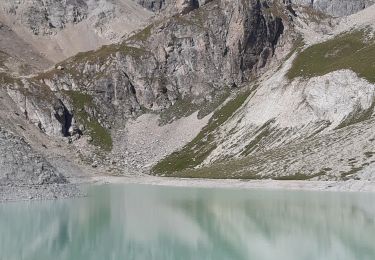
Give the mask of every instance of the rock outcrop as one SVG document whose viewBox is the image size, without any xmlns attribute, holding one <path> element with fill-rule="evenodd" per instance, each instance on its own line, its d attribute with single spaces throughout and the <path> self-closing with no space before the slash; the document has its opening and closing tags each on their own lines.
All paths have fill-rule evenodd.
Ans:
<svg viewBox="0 0 375 260">
<path fill-rule="evenodd" d="M 21 40 L 31 44 L 34 49 L 51 61 L 56 62 L 60 61 L 83 51 L 93 50 L 103 45 L 118 42 L 123 36 L 144 25 L 148 19 L 152 16 L 152 13 L 131 0 L 79 0 L 61 1 L 23 0 L 17 1 L 9 0 L 5 0 L 0 2 L 0 22 L 6 26 L 16 34 Z"/>
<path fill-rule="evenodd" d="M 25 141 L 24 139 L 13 134 L 2 128 L 0 128 L 0 185 L 37 185 L 61 183 L 67 183 L 67 180 L 39 154 L 32 149 Z"/>
<path fill-rule="evenodd" d="M 63 2 L 55 1 L 46 1 L 36 0 L 32 1 L 26 0 L 22 0 L 18 1 L 5 1 L 2 3 L 4 12 L 15 17 L 19 17 L 20 23 L 24 25 L 36 35 L 40 35 L 53 34 L 55 30 L 62 30 L 67 24 L 78 23 L 87 18 L 88 14 L 88 6 L 86 2 L 82 0 L 75 0 Z"/>
<path fill-rule="evenodd" d="M 310 0 L 277 0 L 281 3 L 286 4 L 292 4 L 295 6 L 301 6 L 310 7 L 314 9 L 322 12 L 326 14 L 338 17 L 350 15 L 358 12 L 366 8 L 375 3 L 374 0 Z M 172 6 L 174 7 L 179 6 L 179 7 L 195 5 L 202 5 L 209 1 L 203 0 L 198 0 L 194 1 L 188 0 L 136 0 L 139 4 L 148 9 L 154 12 L 156 12 Z M 271 5 L 275 3 L 275 1 L 263 1 Z"/>
<path fill-rule="evenodd" d="M 0 75 L 0 81 L 8 94 L 12 99 L 19 109 L 21 114 L 31 123 L 37 127 L 43 132 L 48 135 L 58 137 L 68 136 L 69 129 L 72 123 L 72 116 L 60 99 L 56 97 L 52 91 L 46 86 L 42 84 L 24 79 L 19 80 L 8 76 Z"/>
<path fill-rule="evenodd" d="M 345 16 L 353 14 L 358 12 L 366 8 L 375 3 L 374 0 L 287 0 L 296 5 L 301 5 L 308 6 L 327 14 L 337 17 Z"/>
<path fill-rule="evenodd" d="M 63 71 L 55 70 L 38 76 L 38 80 L 49 86 L 54 91 L 70 90 L 83 92 L 92 95 L 93 99 L 105 120 L 114 121 L 115 117 L 125 118 L 130 115 L 140 113 L 143 109 L 161 111 L 181 100 L 190 100 L 198 106 L 210 101 L 218 92 L 226 90 L 230 87 L 240 86 L 248 82 L 266 67 L 272 56 L 284 29 L 282 19 L 272 14 L 258 1 L 249 0 L 236 2 L 230 1 L 215 1 L 206 3 L 200 8 L 183 4 L 178 14 L 166 20 L 157 21 L 124 41 L 122 44 L 107 46 L 95 52 L 82 53 L 62 63 Z"/>
<path fill-rule="evenodd" d="M 155 12 L 159 11 L 163 9 L 167 6 L 168 0 L 136 0 L 136 2 L 147 9 L 151 10 L 151 11 Z"/>
</svg>

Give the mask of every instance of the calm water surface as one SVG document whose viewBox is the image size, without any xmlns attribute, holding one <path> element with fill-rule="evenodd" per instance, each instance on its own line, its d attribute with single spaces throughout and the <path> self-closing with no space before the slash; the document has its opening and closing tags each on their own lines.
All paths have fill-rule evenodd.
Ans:
<svg viewBox="0 0 375 260">
<path fill-rule="evenodd" d="M 0 260 L 63 260 L 156 259 L 160 260 L 177 259 L 244 259 L 248 260 L 279 259 L 287 260 L 328 259 L 350 260 L 375 259 L 375 194 L 249 190 L 181 188 L 139 185 L 103 185 L 89 188 L 89 197 L 62 201 L 30 202 L 0 204 Z"/>
</svg>

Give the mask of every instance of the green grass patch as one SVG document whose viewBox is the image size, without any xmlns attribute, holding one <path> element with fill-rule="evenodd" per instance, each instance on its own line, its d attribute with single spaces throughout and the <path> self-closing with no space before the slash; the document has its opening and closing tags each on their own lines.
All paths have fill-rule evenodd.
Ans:
<svg viewBox="0 0 375 260">
<path fill-rule="evenodd" d="M 0 87 L 8 87 L 11 89 L 17 90 L 21 94 L 29 98 L 33 98 L 37 99 L 39 103 L 44 102 L 49 105 L 53 104 L 57 100 L 54 94 L 48 86 L 32 79 L 28 80 L 30 84 L 26 87 L 20 77 L 15 76 L 5 73 L 0 73 Z"/>
<path fill-rule="evenodd" d="M 189 19 L 189 23 L 193 25 L 197 26 L 201 28 L 203 28 L 205 27 L 205 23 L 207 15 L 205 12 L 207 12 L 207 10 L 203 8 L 197 8 L 188 14 L 187 19 Z"/>
<path fill-rule="evenodd" d="M 373 157 L 374 153 L 375 155 L 375 152 L 369 151 L 368 151 L 363 154 L 367 157 L 365 158 L 369 158 Z"/>
<path fill-rule="evenodd" d="M 154 25 L 153 24 L 146 27 L 142 30 L 136 33 L 127 40 L 143 41 L 141 42 L 143 42 L 148 40 L 151 36 L 151 32 Z"/>
<path fill-rule="evenodd" d="M 325 168 L 315 173 L 308 174 L 301 172 L 291 173 L 288 175 L 278 176 L 276 177 L 272 175 L 260 175 L 260 172 L 264 171 L 264 165 L 269 163 L 268 155 L 275 160 L 278 160 L 279 154 L 270 151 L 266 153 L 267 157 L 261 155 L 259 156 L 252 156 L 239 159 L 228 160 L 217 162 L 208 166 L 196 169 L 188 169 L 178 172 L 174 172 L 168 175 L 172 177 L 193 178 L 225 179 L 259 180 L 263 179 L 284 180 L 284 181 L 291 180 L 309 180 L 318 177 L 327 175 L 327 172 L 332 170 L 329 168 Z"/>
<path fill-rule="evenodd" d="M 197 25 L 195 21 L 190 20 L 189 18 L 184 15 L 179 14 L 174 16 L 173 16 L 170 22 L 173 22 L 173 24 L 184 26 L 195 26 Z"/>
<path fill-rule="evenodd" d="M 241 155 L 243 156 L 247 156 L 251 153 L 256 149 L 258 144 L 264 139 L 268 137 L 271 132 L 271 127 L 274 120 L 270 120 L 267 122 L 257 130 L 254 134 L 255 137 L 253 139 L 245 148 L 244 151 L 242 151 Z"/>
<path fill-rule="evenodd" d="M 355 124 L 368 120 L 371 118 L 374 112 L 375 104 L 375 102 L 373 102 L 371 106 L 367 109 L 363 109 L 360 107 L 359 107 L 356 109 L 341 122 L 335 129 L 339 129 Z"/>
<path fill-rule="evenodd" d="M 346 172 L 342 172 L 341 175 L 341 179 L 345 181 L 351 179 L 352 179 L 353 175 L 354 175 L 362 170 L 363 170 L 363 166 L 355 167 L 352 166 L 352 169 Z"/>
<path fill-rule="evenodd" d="M 291 80 L 297 77 L 309 78 L 317 76 L 321 76 L 331 72 L 343 69 L 349 69 L 357 73 L 359 77 L 364 78 L 371 82 L 375 82 L 375 43 L 374 39 L 366 39 L 367 34 L 367 30 L 363 30 L 359 31 L 354 31 L 344 34 L 338 36 L 325 42 L 314 45 L 309 47 L 300 53 L 295 60 L 292 67 L 287 74 L 287 77 Z"/>
<path fill-rule="evenodd" d="M 104 46 L 97 50 L 93 51 L 83 52 L 79 53 L 72 57 L 64 61 L 57 64 L 54 69 L 39 74 L 33 79 L 40 80 L 47 79 L 51 79 L 57 76 L 62 76 L 68 74 L 74 78 L 78 80 L 89 77 L 88 75 L 84 75 L 81 68 L 78 66 L 87 63 L 92 64 L 101 65 L 107 62 L 109 58 L 114 57 L 115 53 L 120 53 L 124 55 L 128 55 L 136 59 L 140 59 L 149 53 L 145 49 L 129 46 L 125 44 L 113 44 Z M 104 73 L 97 73 L 96 77 L 100 77 Z M 58 66 L 62 66 L 62 70 L 57 69 Z"/>
<path fill-rule="evenodd" d="M 308 175 L 303 173 L 297 173 L 290 175 L 275 177 L 271 179 L 275 180 L 287 181 L 290 180 L 310 180 L 310 179 L 322 176 L 323 176 L 327 173 L 323 170 L 320 172 L 312 175 Z"/>
<path fill-rule="evenodd" d="M 67 61 L 68 63 L 87 62 L 96 61 L 100 60 L 103 61 L 105 60 L 112 55 L 113 55 L 119 52 L 123 54 L 133 56 L 131 57 L 139 58 L 146 54 L 147 53 L 144 48 L 140 48 L 129 46 L 125 44 L 114 44 L 110 45 L 106 45 L 97 50 L 93 51 L 83 52 L 79 53 Z"/>
<path fill-rule="evenodd" d="M 18 78 L 16 78 L 6 73 L 4 73 L 0 72 L 0 83 L 2 86 L 10 84 L 21 83 L 20 79 Z"/>
<path fill-rule="evenodd" d="M 198 110 L 198 118 L 201 119 L 209 114 L 222 104 L 223 104 L 230 94 L 229 87 L 224 89 L 216 92 L 211 101 L 206 101 L 195 104 L 193 102 L 193 97 L 187 97 L 178 99 L 175 104 L 160 113 L 160 124 L 162 125 L 170 123 L 177 119 L 189 116 Z"/>
<path fill-rule="evenodd" d="M 104 150 L 109 152 L 112 148 L 112 139 L 109 131 L 100 125 L 97 119 L 92 117 L 87 111 L 87 110 L 95 108 L 94 107 L 93 101 L 91 96 L 77 91 L 64 91 L 63 93 L 69 97 L 71 101 L 74 108 L 74 115 L 77 122 L 84 125 L 88 133 L 93 139 L 92 143 L 97 146 L 99 146 Z"/>
<path fill-rule="evenodd" d="M 308 17 L 307 22 L 311 21 L 312 22 L 319 24 L 323 21 L 327 20 L 328 19 L 333 17 L 329 15 L 328 15 L 323 12 L 318 10 L 313 7 L 309 6 L 302 6 L 299 8 L 302 8 L 302 12 L 306 14 Z"/>
<path fill-rule="evenodd" d="M 235 179 L 252 180 L 267 179 L 267 177 L 262 176 L 258 174 L 258 172 L 252 169 L 243 170 L 247 166 L 242 165 L 242 161 L 238 160 L 231 160 L 224 163 L 220 163 L 196 169 L 186 169 L 178 172 L 174 172 L 167 175 L 168 177 L 191 178 L 196 178 L 219 179 Z"/>
<path fill-rule="evenodd" d="M 262 10 L 265 14 L 270 15 L 276 18 L 277 17 L 281 18 L 286 21 L 288 21 L 289 18 L 287 13 L 285 11 L 285 6 L 283 5 L 278 1 L 273 1 L 266 9 L 264 6 Z"/>
<path fill-rule="evenodd" d="M 0 68 L 5 67 L 5 65 L 4 65 L 7 60 L 9 57 L 9 55 L 2 51 L 0 51 Z"/>
<path fill-rule="evenodd" d="M 188 97 L 183 98 L 179 99 L 174 104 L 160 113 L 160 124 L 163 125 L 168 124 L 175 120 L 180 118 L 189 116 L 197 110 L 195 106 L 192 105 L 192 98 Z"/>
<path fill-rule="evenodd" d="M 174 173 L 180 171 L 193 168 L 201 164 L 216 147 L 215 140 L 215 130 L 229 119 L 242 105 L 250 94 L 252 92 L 250 91 L 240 93 L 236 98 L 229 101 L 223 106 L 215 112 L 209 122 L 194 139 L 179 151 L 173 153 L 162 160 L 154 166 L 152 172 L 155 174 L 160 175 L 173 176 Z"/>
</svg>

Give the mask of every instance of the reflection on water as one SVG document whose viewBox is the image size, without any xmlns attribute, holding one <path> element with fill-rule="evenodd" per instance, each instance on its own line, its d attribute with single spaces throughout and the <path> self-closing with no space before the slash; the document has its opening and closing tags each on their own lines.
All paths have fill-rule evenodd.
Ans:
<svg viewBox="0 0 375 260">
<path fill-rule="evenodd" d="M 214 189 L 193 189 L 135 185 L 108 185 L 90 188 L 89 198 L 62 201 L 0 204 L 0 260 L 41 260 L 64 259 L 70 260 L 145 259 L 252 259 L 256 260 L 269 259 L 286 259 L 290 260 L 319 259 L 340 260 L 353 259 L 375 259 L 375 194 L 299 192 Z"/>
</svg>

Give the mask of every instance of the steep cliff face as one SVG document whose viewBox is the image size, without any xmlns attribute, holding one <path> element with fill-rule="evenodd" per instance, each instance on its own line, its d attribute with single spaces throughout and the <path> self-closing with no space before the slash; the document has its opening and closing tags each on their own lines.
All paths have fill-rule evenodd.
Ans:
<svg viewBox="0 0 375 260">
<path fill-rule="evenodd" d="M 189 99 L 198 105 L 213 99 L 217 92 L 223 91 L 230 87 L 239 86 L 249 81 L 266 66 L 273 54 L 278 41 L 284 30 L 282 20 L 265 11 L 266 7 L 261 5 L 258 1 L 243 1 L 235 3 L 231 1 L 213 1 L 185 14 L 178 14 L 168 19 L 158 21 L 135 34 L 126 40 L 122 44 L 107 46 L 95 52 L 83 53 L 61 64 L 62 70 L 55 70 L 37 77 L 54 91 L 69 90 L 86 92 L 93 96 L 94 100 L 108 117 L 118 116 L 122 117 L 140 112 L 142 108 L 156 111 L 160 111 L 170 106 L 181 99 Z"/>
<path fill-rule="evenodd" d="M 48 135 L 52 136 L 61 137 L 68 136 L 69 129 L 71 125 L 72 117 L 71 115 L 61 100 L 55 96 L 53 92 L 46 86 L 42 84 L 24 79 L 17 79 L 3 76 L 2 87 L 6 89 L 7 94 L 9 95 L 27 120 Z"/>
</svg>

